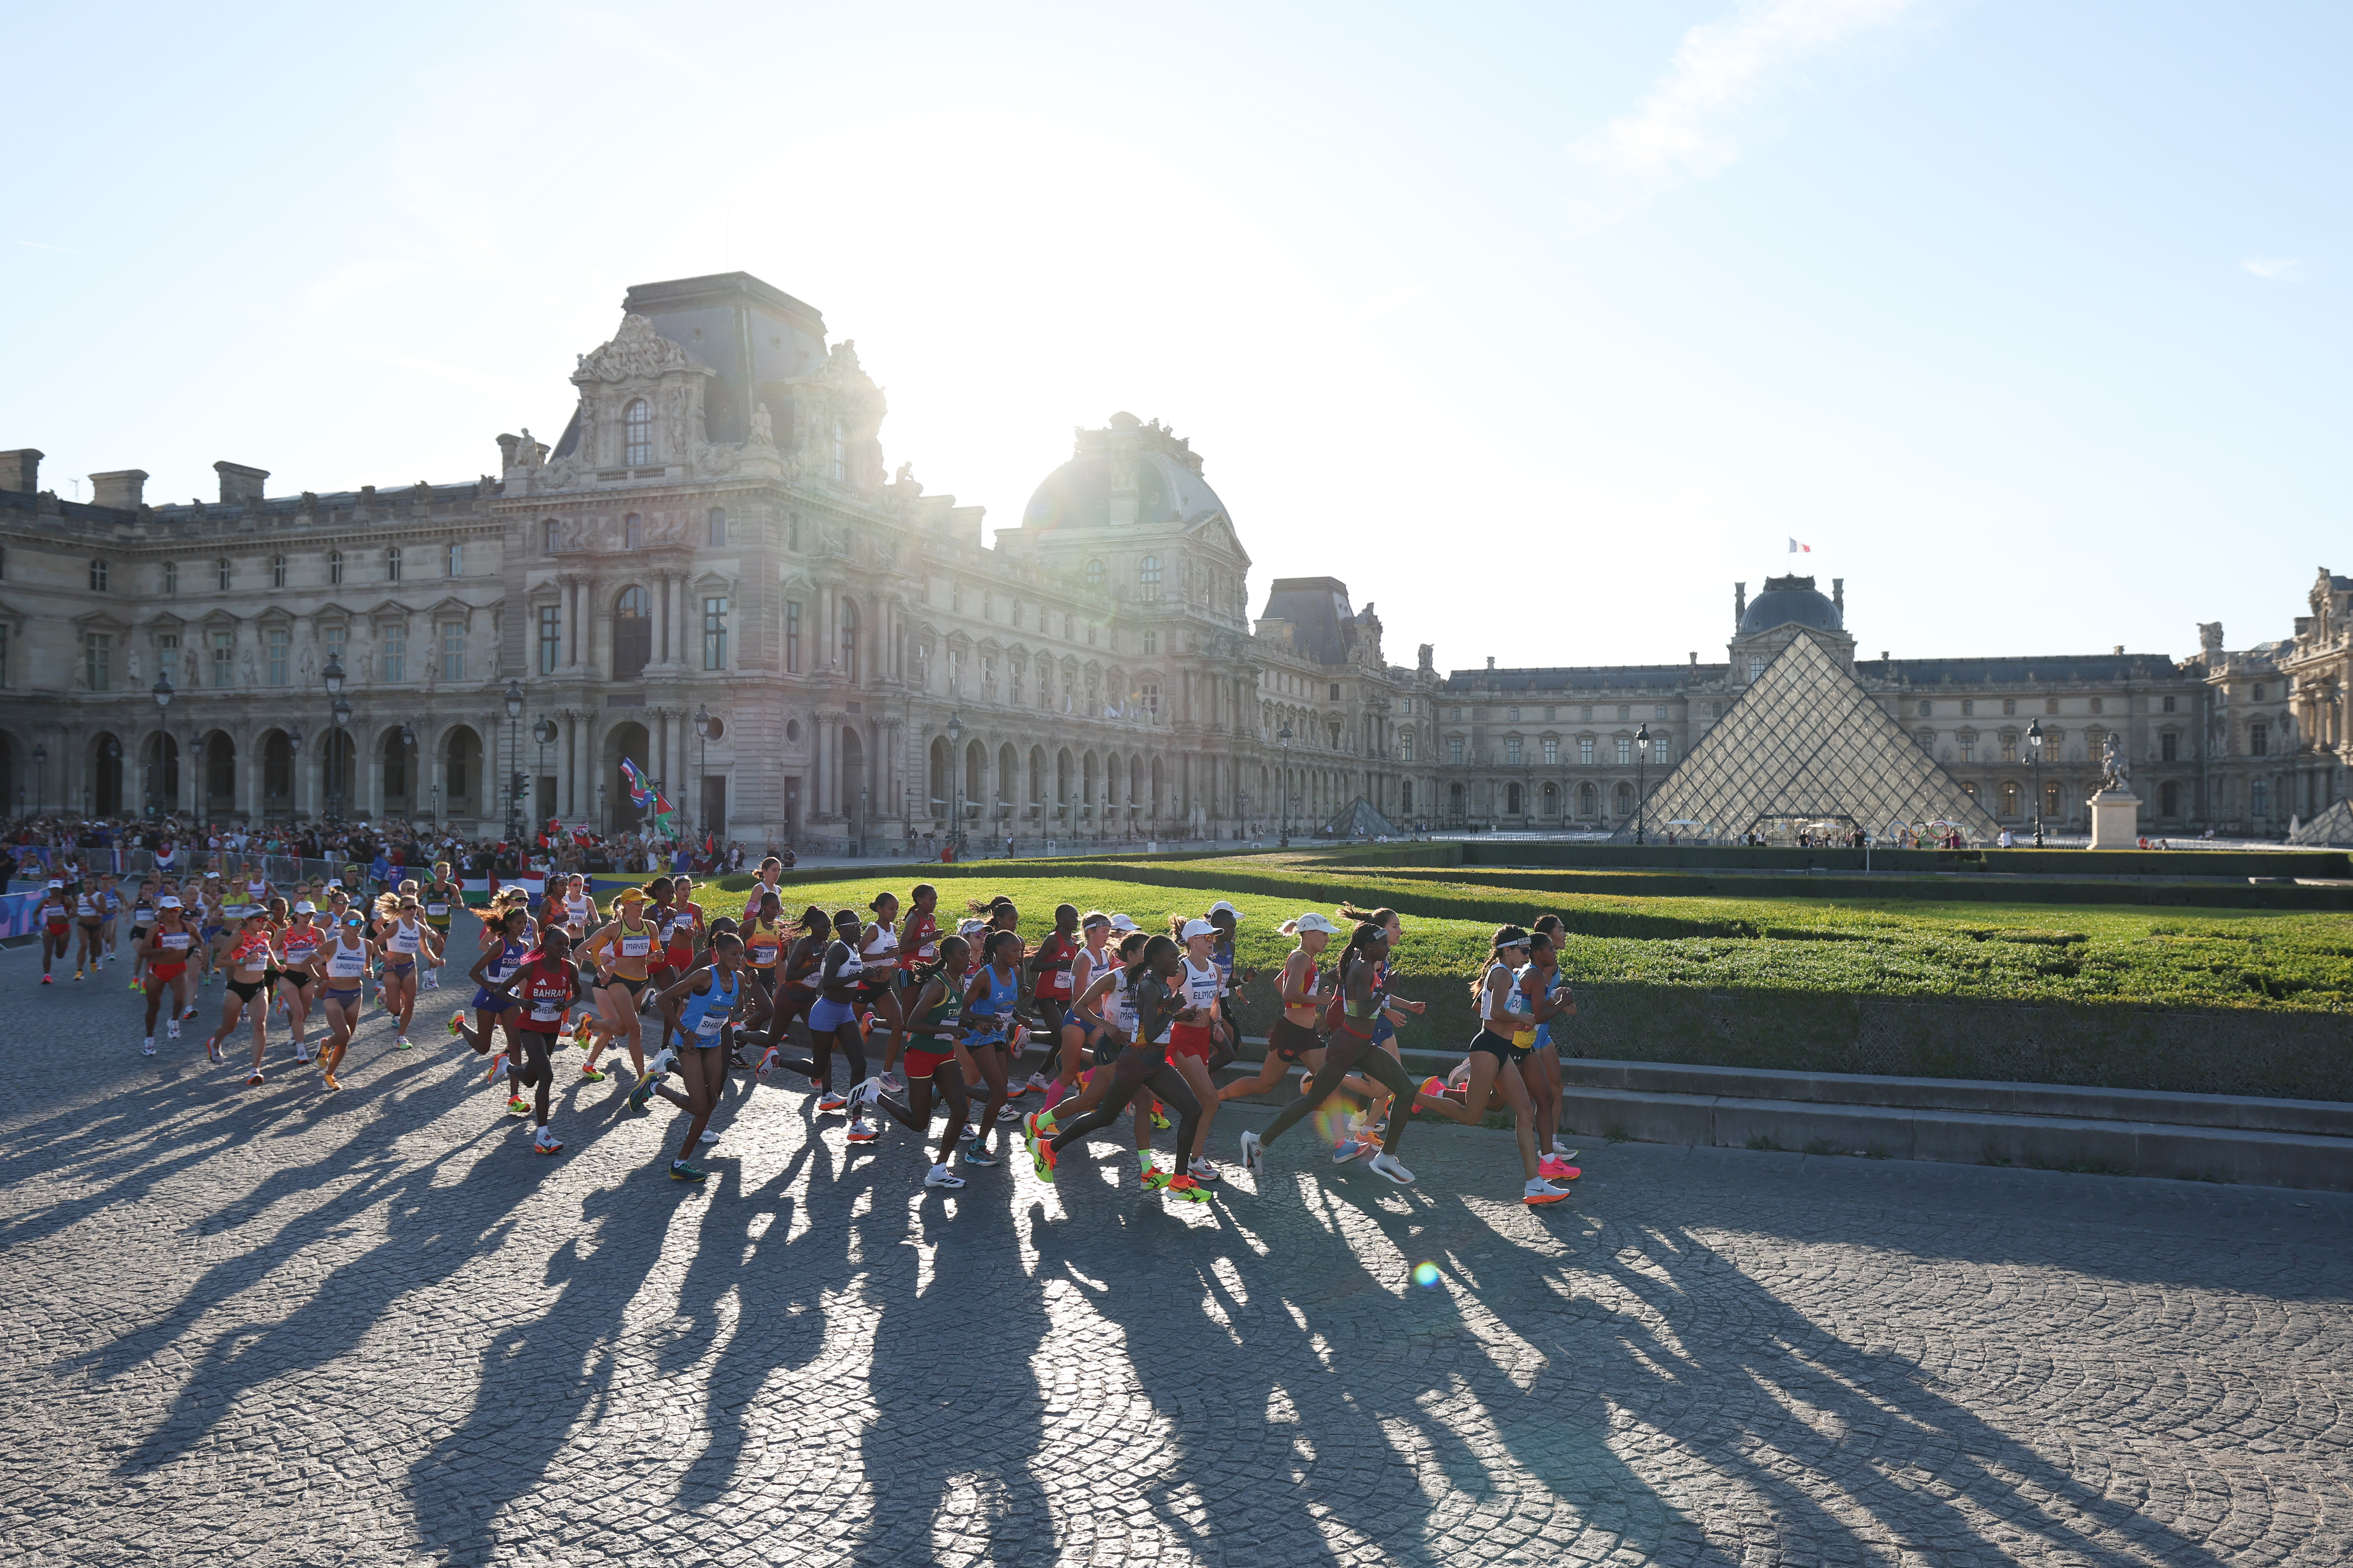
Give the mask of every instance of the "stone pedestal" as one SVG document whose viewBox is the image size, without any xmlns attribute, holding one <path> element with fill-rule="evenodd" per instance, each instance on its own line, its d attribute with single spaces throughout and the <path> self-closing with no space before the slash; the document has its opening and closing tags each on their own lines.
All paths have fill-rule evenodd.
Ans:
<svg viewBox="0 0 2353 1568">
<path fill-rule="evenodd" d="M 2141 804 L 2138 797 L 2126 790 L 2102 790 L 2088 800 L 2091 818 L 2091 849 L 2129 849 L 2137 847 L 2137 816 Z"/>
</svg>

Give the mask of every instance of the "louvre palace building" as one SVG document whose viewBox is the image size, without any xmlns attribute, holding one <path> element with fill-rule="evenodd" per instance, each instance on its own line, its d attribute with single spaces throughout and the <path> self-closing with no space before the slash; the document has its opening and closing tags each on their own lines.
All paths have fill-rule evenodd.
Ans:
<svg viewBox="0 0 2353 1568">
<path fill-rule="evenodd" d="M 1242 540 L 1187 439 L 1124 413 L 1076 436 L 1074 453 L 985 544 L 982 513 L 885 467 L 882 392 L 816 309 L 744 273 L 635 286 L 612 338 L 576 360 L 571 420 L 551 444 L 522 429 L 497 437 L 498 470 L 470 480 L 273 496 L 265 468 L 221 460 L 217 500 L 150 502 L 138 468 L 93 474 L 89 505 L 43 489 L 36 448 L 0 452 L 0 787 L 17 811 L 177 812 L 236 822 L 397 816 L 494 837 L 512 816 L 626 829 L 636 821 L 618 764 L 635 761 L 697 826 L 744 842 L 893 854 L 961 830 L 977 842 L 1250 838 L 1322 828 L 1620 828 L 1797 638 L 1862 689 L 1991 824 L 2027 825 L 2037 802 L 2028 730 L 2040 727 L 2042 814 L 2054 828 L 2080 826 L 2107 735 L 2121 737 L 2149 832 L 2276 832 L 2337 801 L 2353 582 L 2322 572 L 2291 637 L 2230 653 L 2213 625 L 2188 659 L 2137 653 L 1933 659 L 1857 658 L 1841 584 L 1772 578 L 1752 600 L 1738 587 L 1725 659 L 1439 673 L 1428 644 L 1411 667 L 1387 662 L 1381 620 L 1333 577 L 1275 579 L 1255 603 Z"/>
</svg>

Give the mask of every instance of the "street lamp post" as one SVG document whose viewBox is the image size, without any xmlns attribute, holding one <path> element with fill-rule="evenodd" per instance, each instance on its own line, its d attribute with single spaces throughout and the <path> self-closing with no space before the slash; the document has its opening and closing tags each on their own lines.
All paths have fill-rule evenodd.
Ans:
<svg viewBox="0 0 2353 1568">
<path fill-rule="evenodd" d="M 37 766 L 37 777 L 35 808 L 35 815 L 41 815 L 46 810 L 46 762 L 47 755 L 45 744 L 37 742 L 32 752 L 32 757 Z"/>
<path fill-rule="evenodd" d="M 1292 810 L 1292 781 L 1288 760 L 1290 746 L 1295 735 L 1285 722 L 1278 730 L 1277 736 L 1282 747 L 1282 786 L 1280 794 L 1280 810 L 1279 847 L 1289 848 L 1289 819 Z"/>
<path fill-rule="evenodd" d="M 162 769 L 164 742 L 170 738 L 167 721 L 168 709 L 175 694 L 167 674 L 161 674 L 150 692 L 159 710 L 159 733 L 156 747 L 156 764 L 153 776 L 154 814 L 159 819 L 162 814 Z"/>
<path fill-rule="evenodd" d="M 708 742 L 712 721 L 707 707 L 699 705 L 692 721 L 699 744 L 698 774 L 698 822 L 707 837 L 711 830 L 707 810 L 707 773 Z"/>
<path fill-rule="evenodd" d="M 948 844 L 955 858 L 961 861 L 965 845 L 961 798 L 964 763 L 960 747 L 963 728 L 958 711 L 952 710 L 946 734 L 950 743 L 950 771 L 952 777 L 952 816 Z"/>
<path fill-rule="evenodd" d="M 860 794 L 860 809 L 857 828 L 857 853 L 861 858 L 867 855 L 866 836 L 869 810 L 869 787 L 861 784 Z"/>
<path fill-rule="evenodd" d="M 2044 737 L 2038 720 L 2031 721 L 2027 736 L 2033 773 L 2035 823 L 2035 846 L 2039 848 L 2044 847 L 2043 796 L 2040 770 Z"/>
<path fill-rule="evenodd" d="M 557 725 L 543 714 L 533 725 L 531 732 L 538 746 L 538 773 L 543 775 L 545 772 L 545 752 L 547 746 L 556 739 L 559 732 Z M 551 810 L 561 803 L 552 803 Z M 537 817 L 536 806 L 533 816 Z"/>
<path fill-rule="evenodd" d="M 339 739 L 332 748 L 333 754 L 330 770 L 330 823 L 340 824 L 343 818 L 349 756 L 348 728 L 353 712 L 348 700 L 337 696 L 331 711 Z M 342 685 L 339 669 L 332 684 L 338 688 Z"/>
<path fill-rule="evenodd" d="M 1646 724 L 1639 726 L 1634 743 L 1638 773 L 1637 826 L 1637 846 L 1644 845 L 1646 827 L 1646 768 L 1647 753 L 1651 742 Z"/>
<path fill-rule="evenodd" d="M 404 776 L 404 819 L 413 822 L 414 794 L 416 765 L 417 738 L 412 725 L 405 722 L 398 732 L 397 738 L 406 753 L 406 766 Z"/>
<path fill-rule="evenodd" d="M 522 738 L 519 721 L 524 703 L 524 694 L 519 680 L 511 679 L 502 695 L 507 721 L 510 753 L 508 785 L 509 805 L 508 822 L 510 841 L 521 846 L 521 790 L 520 745 Z"/>
</svg>

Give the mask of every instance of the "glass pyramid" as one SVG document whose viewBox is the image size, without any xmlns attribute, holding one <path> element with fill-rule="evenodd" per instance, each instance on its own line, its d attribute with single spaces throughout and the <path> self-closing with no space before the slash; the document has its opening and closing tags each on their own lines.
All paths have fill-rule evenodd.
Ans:
<svg viewBox="0 0 2353 1568">
<path fill-rule="evenodd" d="M 1931 840 L 1957 830 L 1972 844 L 1991 841 L 2000 830 L 1991 817 L 1810 636 L 1800 631 L 1651 795 L 1643 814 L 1650 838 L 1736 840 L 1751 832 L 1786 842 L 1798 832 L 1838 838 L 1861 828 L 1880 843 L 1895 842 L 1906 830 Z M 1630 820 L 1613 836 L 1613 841 L 1632 842 L 1636 827 Z"/>
</svg>

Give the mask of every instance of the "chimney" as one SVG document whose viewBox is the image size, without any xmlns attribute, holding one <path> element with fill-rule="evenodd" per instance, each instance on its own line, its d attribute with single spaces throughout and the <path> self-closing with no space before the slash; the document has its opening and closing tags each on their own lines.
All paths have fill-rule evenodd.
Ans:
<svg viewBox="0 0 2353 1568">
<path fill-rule="evenodd" d="M 1495 668 L 1495 661 L 1493 656 L 1487 656 L 1485 661 L 1486 668 L 1491 671 Z"/>
<path fill-rule="evenodd" d="M 223 460 L 213 465 L 219 477 L 221 504 L 235 505 L 262 500 L 269 471 Z"/>
<path fill-rule="evenodd" d="M 89 475 L 93 489 L 93 503 L 99 506 L 127 510 L 137 510 L 143 503 L 143 484 L 150 476 L 144 471 L 133 468 Z"/>
<path fill-rule="evenodd" d="M 0 490 L 30 494 L 37 493 L 38 467 L 44 454 L 37 449 L 23 448 L 0 453 Z"/>
<path fill-rule="evenodd" d="M 2113 656 L 2117 657 L 2122 657 L 2126 652 L 2124 645 L 2114 645 L 2113 649 Z"/>
<path fill-rule="evenodd" d="M 1689 656 L 1691 664 L 1695 667 L 1697 662 L 1697 654 L 1695 650 L 1692 650 Z"/>
</svg>

